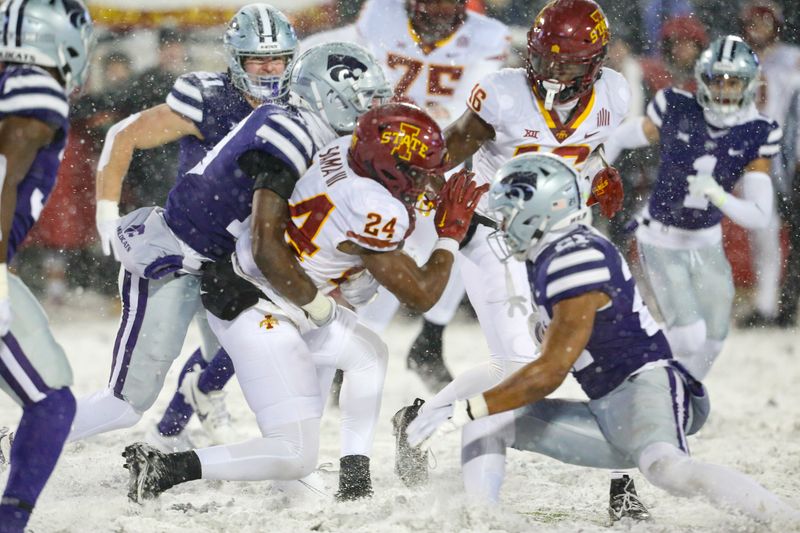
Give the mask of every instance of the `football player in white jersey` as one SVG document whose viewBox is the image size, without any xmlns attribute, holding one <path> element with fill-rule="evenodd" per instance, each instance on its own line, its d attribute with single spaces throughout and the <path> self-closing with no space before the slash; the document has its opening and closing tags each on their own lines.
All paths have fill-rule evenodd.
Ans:
<svg viewBox="0 0 800 533">
<path fill-rule="evenodd" d="M 301 48 L 331 40 L 352 40 L 368 48 L 383 66 L 398 98 L 414 103 L 425 109 L 443 128 L 463 112 L 464 104 L 473 86 L 485 76 L 500 69 L 504 63 L 509 49 L 510 37 L 508 28 L 497 20 L 466 10 L 466 0 L 368 0 L 355 24 L 310 36 L 301 43 Z M 442 361 L 442 333 L 445 325 L 453 318 L 464 292 L 457 261 L 455 273 L 440 302 L 424 315 L 423 329 L 412 346 L 407 363 L 419 376 L 432 392 L 437 392 L 453 378 Z M 399 307 L 399 302 L 386 289 L 381 288 L 375 301 L 359 310 L 359 315 L 374 331 L 383 331 Z M 419 218 L 414 232 L 405 243 L 405 250 L 421 264 L 428 258 L 437 239 L 430 215 Z"/>
<path fill-rule="evenodd" d="M 131 498 L 153 497 L 177 484 L 196 479 L 254 480 L 259 479 L 299 479 L 315 468 L 319 441 L 319 422 L 335 367 L 349 368 L 373 377 L 371 390 L 343 390 L 342 405 L 371 414 L 374 428 L 386 366 L 386 347 L 374 333 L 358 322 L 355 313 L 337 306 L 328 293 L 340 285 L 346 297 L 359 296 L 360 279 L 370 275 L 393 291 L 404 303 L 422 311 L 435 304 L 445 287 L 460 240 L 464 237 L 472 214 L 487 186 L 477 186 L 465 171 L 454 177 L 440 189 L 436 223 L 439 240 L 430 260 L 421 268 L 400 248 L 414 221 L 414 204 L 430 183 L 441 183 L 446 161 L 444 138 L 435 122 L 418 108 L 407 104 L 389 104 L 368 110 L 359 120 L 353 136 L 339 138 L 319 151 L 311 168 L 297 180 L 289 199 L 292 222 L 285 233 L 255 225 L 238 240 L 232 264 L 235 271 L 256 285 L 266 297 L 228 320 L 209 315 L 209 323 L 234 361 L 244 394 L 256 415 L 263 437 L 239 444 L 168 454 L 138 444 L 125 449 L 131 476 Z M 340 490 L 346 483 L 362 483 L 357 498 L 372 494 L 368 468 L 373 436 L 371 431 L 342 441 L 359 469 L 349 469 L 354 479 L 340 479 Z M 271 216 L 272 196 L 284 197 L 289 179 L 265 180 L 253 204 L 254 218 Z M 273 257 L 279 249 L 293 250 L 302 260 L 291 257 L 276 270 Z M 374 292 L 375 285 L 367 284 L 366 292 Z"/>
<path fill-rule="evenodd" d="M 621 206 L 622 188 L 618 172 L 604 163 L 599 149 L 627 113 L 630 92 L 626 80 L 618 73 L 602 66 L 610 36 L 607 20 L 600 6 L 592 0 L 553 0 L 541 10 L 528 34 L 528 55 L 525 68 L 507 68 L 491 74 L 474 86 L 467 101 L 468 109 L 444 132 L 452 165 L 457 165 L 474 154 L 473 165 L 478 182 L 489 182 L 500 165 L 517 154 L 542 151 L 554 153 L 568 159 L 581 174 L 581 193 L 590 206 L 597 202 L 605 215 L 611 218 Z M 519 262 L 501 263 L 491 250 L 487 238 L 497 223 L 488 216 L 484 201 L 472 221 L 478 224 L 469 243 L 462 247 L 462 272 L 467 291 L 489 345 L 491 362 L 461 375 L 429 401 L 431 409 L 487 389 L 501 378 L 535 358 L 538 349 L 528 332 L 536 319 L 532 312 L 525 267 Z M 419 399 L 414 405 L 398 412 L 394 420 L 398 441 L 397 470 L 403 480 L 413 485 L 427 475 L 427 455 L 408 446 L 404 430 L 415 416 L 425 416 L 426 411 Z"/>
<path fill-rule="evenodd" d="M 780 5 L 770 0 L 750 0 L 743 5 L 740 17 L 743 38 L 755 51 L 761 63 L 763 84 L 760 88 L 756 103 L 761 113 L 777 122 L 782 129 L 792 131 L 791 127 L 787 129 L 787 121 L 797 113 L 797 100 L 800 89 L 800 47 L 782 42 L 780 36 L 783 20 L 783 11 Z M 751 231 L 752 252 L 751 257 L 757 279 L 753 312 L 738 322 L 741 327 L 761 327 L 773 324 L 783 327 L 792 325 L 796 316 L 797 300 L 784 293 L 778 300 L 782 261 L 780 242 L 781 219 L 774 209 L 769 224 L 765 229 Z M 778 156 L 772 160 L 771 173 L 779 198 L 788 200 L 791 194 L 798 155 L 800 136 L 795 135 L 795 146 L 783 145 L 785 159 Z M 794 253 L 800 246 L 800 235 L 797 230 L 795 208 L 784 204 L 781 214 L 790 225 L 791 248 Z M 798 264 L 797 256 L 790 256 L 787 261 L 787 280 L 797 278 Z M 786 142 L 791 143 L 793 139 L 787 138 Z"/>
</svg>

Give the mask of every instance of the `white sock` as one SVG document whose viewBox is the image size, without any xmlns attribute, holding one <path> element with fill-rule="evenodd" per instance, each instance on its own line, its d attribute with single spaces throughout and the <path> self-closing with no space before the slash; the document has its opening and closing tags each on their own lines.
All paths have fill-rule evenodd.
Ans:
<svg viewBox="0 0 800 533">
<path fill-rule="evenodd" d="M 781 520 L 800 520 L 800 514 L 748 476 L 730 468 L 701 462 L 690 457 L 673 446 L 665 443 L 657 443 L 644 450 L 639 460 L 640 469 L 647 479 L 655 485 L 677 496 L 690 497 L 703 496 L 716 505 L 744 513 L 760 521 Z"/>
<path fill-rule="evenodd" d="M 203 479 L 246 481 L 271 480 L 297 480 L 309 475 L 316 467 L 319 444 L 319 417 L 282 425 L 269 431 L 262 437 L 236 444 L 217 446 L 195 450 L 201 462 Z"/>
<path fill-rule="evenodd" d="M 126 402 L 114 396 L 110 389 L 105 389 L 79 399 L 77 405 L 76 415 L 67 442 L 71 442 L 107 432 L 134 426 L 140 420 L 142 415 L 138 413 Z"/>
</svg>

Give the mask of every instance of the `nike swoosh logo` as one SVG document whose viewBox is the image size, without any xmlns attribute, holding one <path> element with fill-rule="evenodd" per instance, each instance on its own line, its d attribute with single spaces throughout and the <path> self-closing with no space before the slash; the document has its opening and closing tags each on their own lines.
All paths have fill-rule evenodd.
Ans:
<svg viewBox="0 0 800 533">
<path fill-rule="evenodd" d="M 597 131 L 594 132 L 586 133 L 584 137 L 584 139 L 589 138 L 597 134 L 599 132 Z"/>
</svg>

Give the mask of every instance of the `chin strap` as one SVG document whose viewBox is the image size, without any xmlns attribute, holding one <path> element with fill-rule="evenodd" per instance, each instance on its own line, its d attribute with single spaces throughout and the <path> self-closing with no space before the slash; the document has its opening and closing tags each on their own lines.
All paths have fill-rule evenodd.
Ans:
<svg viewBox="0 0 800 533">
<path fill-rule="evenodd" d="M 554 82 L 549 80 L 545 80 L 541 82 L 542 87 L 545 89 L 546 93 L 544 105 L 545 109 L 549 111 L 552 110 L 554 101 L 559 92 L 563 90 L 565 87 L 562 83 Z"/>
</svg>

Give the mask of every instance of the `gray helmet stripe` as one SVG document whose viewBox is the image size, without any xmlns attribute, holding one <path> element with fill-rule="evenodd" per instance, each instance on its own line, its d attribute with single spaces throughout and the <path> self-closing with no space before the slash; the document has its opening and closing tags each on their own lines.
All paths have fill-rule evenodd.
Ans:
<svg viewBox="0 0 800 533">
<path fill-rule="evenodd" d="M 733 52 L 735 51 L 735 47 L 736 41 L 727 36 L 720 52 L 720 61 L 724 61 L 729 62 L 733 60 Z"/>
<path fill-rule="evenodd" d="M 24 13 L 25 7 L 29 0 L 22 0 L 19 4 L 17 11 L 17 19 L 15 41 L 16 39 L 16 46 L 21 47 L 22 45 L 22 27 L 24 19 Z"/>
<path fill-rule="evenodd" d="M 4 38 L 4 45 L 8 45 L 8 32 L 9 28 L 16 28 L 16 46 L 20 46 L 20 40 L 21 36 L 20 27 L 23 19 L 20 15 L 19 8 L 21 3 L 27 0 L 13 0 L 9 6 L 8 11 L 8 15 L 6 19 Z"/>
<path fill-rule="evenodd" d="M 257 26 L 257 32 L 259 37 L 259 41 L 264 42 L 264 30 L 263 19 L 264 15 L 263 13 L 263 9 L 259 9 L 257 13 L 255 18 Z"/>
<path fill-rule="evenodd" d="M 275 24 L 273 18 L 264 4 L 258 4 L 258 10 L 259 38 L 261 42 L 265 42 L 268 39 L 275 42 L 277 39 Z M 269 21 L 269 34 L 265 35 L 267 28 L 265 22 Z"/>
</svg>

